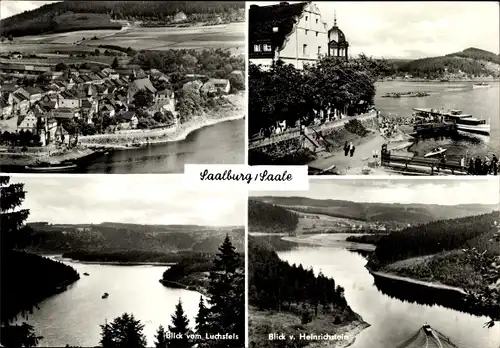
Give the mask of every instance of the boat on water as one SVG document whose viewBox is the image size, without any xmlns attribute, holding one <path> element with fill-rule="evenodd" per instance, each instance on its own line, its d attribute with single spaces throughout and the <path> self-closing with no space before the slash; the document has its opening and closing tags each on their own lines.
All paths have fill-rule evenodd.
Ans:
<svg viewBox="0 0 500 348">
<path fill-rule="evenodd" d="M 105 299 L 109 297 L 109 294 L 106 292 L 102 295 L 102 299 Z"/>
<path fill-rule="evenodd" d="M 473 84 L 473 89 L 484 88 L 489 88 L 490 86 L 489 84 L 485 83 L 477 83 Z"/>
<path fill-rule="evenodd" d="M 484 120 L 473 117 L 471 114 L 466 114 L 461 110 L 456 109 L 448 110 L 428 108 L 412 108 L 415 113 L 415 117 L 420 118 L 442 118 L 443 121 L 455 123 L 458 131 L 460 131 L 468 133 L 472 133 L 489 136 L 490 134 L 490 125 Z"/>
<path fill-rule="evenodd" d="M 422 327 L 424 331 L 427 335 L 432 335 L 432 330 L 430 326 L 431 325 L 426 324 L 424 325 L 422 326 L 424 327 Z"/>
<path fill-rule="evenodd" d="M 25 169 L 29 171 L 44 172 L 57 172 L 64 171 L 73 170 L 77 168 L 77 165 L 73 163 L 71 165 L 70 163 L 64 164 L 63 163 L 59 164 L 41 163 L 42 164 L 29 165 L 25 166 Z"/>
<path fill-rule="evenodd" d="M 440 147 L 424 155 L 424 158 L 427 158 L 440 155 L 447 151 L 448 150 Z"/>
<path fill-rule="evenodd" d="M 89 276 L 89 273 L 86 272 L 82 274 L 85 276 Z"/>
</svg>

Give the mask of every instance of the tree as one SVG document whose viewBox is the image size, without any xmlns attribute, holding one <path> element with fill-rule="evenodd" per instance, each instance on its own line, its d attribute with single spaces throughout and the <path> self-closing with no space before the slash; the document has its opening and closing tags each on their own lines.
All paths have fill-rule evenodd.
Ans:
<svg viewBox="0 0 500 348">
<path fill-rule="evenodd" d="M 167 121 L 167 117 L 162 113 L 160 112 L 156 112 L 153 117 L 154 120 L 159 123 L 165 123 Z"/>
<path fill-rule="evenodd" d="M 140 90 L 134 94 L 134 105 L 137 107 L 148 107 L 152 104 L 153 100 L 153 98 L 152 94 L 144 90 Z"/>
<path fill-rule="evenodd" d="M 244 328 L 245 318 L 244 280 L 243 271 L 240 266 L 241 263 L 240 258 L 230 240 L 227 234 L 215 258 L 213 270 L 210 273 L 210 280 L 208 288 L 210 309 L 209 318 L 209 331 L 213 334 L 224 332 L 237 335 L 237 339 L 233 341 L 235 347 L 239 346 L 244 347 L 245 327 Z M 219 341 L 213 341 L 212 347 L 223 347 L 226 343 Z"/>
<path fill-rule="evenodd" d="M 155 344 L 155 348 L 167 348 L 167 341 L 166 334 L 162 325 L 160 325 L 155 336 L 156 339 Z"/>
<path fill-rule="evenodd" d="M 119 58 L 115 57 L 111 65 L 112 68 L 115 69 L 119 67 L 119 64 L 118 59 Z"/>
<path fill-rule="evenodd" d="M 145 336 L 143 332 L 144 325 L 138 320 L 136 320 L 133 314 L 124 313 L 122 316 L 115 318 L 113 322 L 100 325 L 102 331 L 100 343 L 102 348 L 128 347 L 145 348 L 147 344 Z"/>
<path fill-rule="evenodd" d="M 195 319 L 196 324 L 195 329 L 196 329 L 196 333 L 203 337 L 209 332 L 209 322 L 208 324 L 209 309 L 206 307 L 202 296 L 200 296 L 200 299 L 198 313 Z"/>
<path fill-rule="evenodd" d="M 189 321 L 183 310 L 182 303 L 180 298 L 175 311 L 175 312 L 171 317 L 172 321 L 172 325 L 168 327 L 170 333 L 176 336 L 168 340 L 168 348 L 188 348 L 192 346 L 192 344 L 187 336 L 191 333 L 189 327 Z"/>
<path fill-rule="evenodd" d="M 20 207 L 25 198 L 24 183 L 10 184 L 10 177 L 6 176 L 0 176 L 0 193 L 1 198 L 0 203 L 1 216 L 0 219 L 1 233 L 0 235 L 2 252 L 17 249 L 22 249 L 28 245 L 27 243 L 26 236 L 23 236 L 23 231 L 22 226 L 29 215 L 29 209 L 24 209 L 14 210 L 18 207 Z"/>
<path fill-rule="evenodd" d="M 100 50 L 99 49 L 95 49 L 94 54 L 96 55 L 94 56 L 99 56 L 100 54 Z"/>
</svg>

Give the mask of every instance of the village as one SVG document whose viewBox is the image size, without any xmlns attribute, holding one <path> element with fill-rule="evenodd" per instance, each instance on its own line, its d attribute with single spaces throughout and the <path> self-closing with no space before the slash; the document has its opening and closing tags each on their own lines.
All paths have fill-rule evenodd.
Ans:
<svg viewBox="0 0 500 348">
<path fill-rule="evenodd" d="M 156 69 L 143 70 L 140 66 L 134 65 L 119 66 L 116 60 L 111 67 L 100 68 L 95 66 L 75 68 L 62 63 L 49 67 L 15 63 L 23 56 L 18 52 L 12 52 L 7 62 L 0 63 L 0 143 L 5 146 L 22 147 L 24 152 L 34 147 L 61 146 L 71 147 L 78 144 L 78 136 L 90 136 L 142 132 L 149 130 L 161 130 L 175 132 L 181 123 L 188 121 L 187 117 L 178 110 L 183 108 L 178 96 L 194 94 L 211 99 L 216 99 L 231 92 L 231 84 L 229 79 L 214 79 L 201 74 L 185 74 L 177 79 L 175 89 L 168 73 L 163 73 Z M 241 78 L 244 73 L 235 70 L 230 73 Z"/>
</svg>

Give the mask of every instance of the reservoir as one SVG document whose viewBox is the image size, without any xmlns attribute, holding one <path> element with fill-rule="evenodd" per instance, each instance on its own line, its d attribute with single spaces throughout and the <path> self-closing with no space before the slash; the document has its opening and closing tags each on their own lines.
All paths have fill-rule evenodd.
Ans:
<svg viewBox="0 0 500 348">
<path fill-rule="evenodd" d="M 489 318 L 475 316 L 459 311 L 446 308 L 437 304 L 431 305 L 421 305 L 417 303 L 410 303 L 396 297 L 391 297 L 383 293 L 375 286 L 374 278 L 365 267 L 367 259 L 357 252 L 346 249 L 346 242 L 336 245 L 337 236 L 327 234 L 310 236 L 307 244 L 300 244 L 291 250 L 278 252 L 280 258 L 290 263 L 302 264 L 305 268 L 312 267 L 316 274 L 321 271 L 325 276 L 334 278 L 336 283 L 345 288 L 345 297 L 350 307 L 371 325 L 357 336 L 352 348 L 393 348 L 409 339 L 426 323 L 446 336 L 459 348 L 500 348 L 500 325 L 496 324 L 493 328 L 488 329 L 483 327 Z M 319 245 L 314 245 L 315 240 Z M 347 243 L 352 247 L 352 243 Z"/>
<path fill-rule="evenodd" d="M 39 310 L 35 309 L 32 315 L 29 315 L 27 323 L 34 326 L 37 335 L 45 337 L 39 343 L 39 347 L 63 347 L 67 344 L 74 346 L 92 347 L 99 345 L 101 329 L 99 325 L 109 322 L 126 312 L 131 313 L 145 325 L 143 331 L 147 339 L 148 346 L 154 346 L 154 336 L 160 324 L 166 329 L 171 323 L 171 316 L 174 312 L 177 302 L 181 299 L 185 313 L 190 321 L 190 327 L 195 327 L 194 319 L 197 314 L 200 294 L 194 291 L 190 291 L 165 287 L 159 282 L 163 273 L 168 267 L 164 266 L 124 266 L 89 264 L 67 261 L 63 261 L 79 271 L 81 278 L 70 286 L 66 291 L 48 298 L 39 304 Z M 100 298 L 106 291 L 110 296 L 106 299 Z M 88 272 L 90 276 L 83 276 L 84 272 Z M 20 318 L 17 323 L 26 321 Z"/>
</svg>

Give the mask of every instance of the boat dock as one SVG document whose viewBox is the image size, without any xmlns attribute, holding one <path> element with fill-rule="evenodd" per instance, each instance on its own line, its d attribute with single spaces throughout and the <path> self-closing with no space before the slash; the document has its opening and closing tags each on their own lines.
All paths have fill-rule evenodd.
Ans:
<svg viewBox="0 0 500 348">
<path fill-rule="evenodd" d="M 431 136 L 448 135 L 452 135 L 457 133 L 457 127 L 455 123 L 451 122 L 430 122 L 426 123 L 414 124 L 412 136 Z"/>
</svg>

